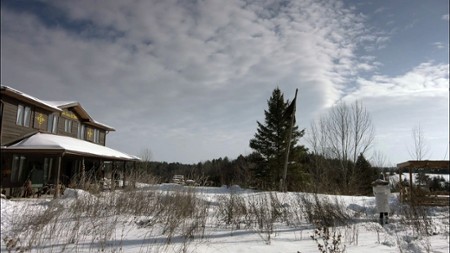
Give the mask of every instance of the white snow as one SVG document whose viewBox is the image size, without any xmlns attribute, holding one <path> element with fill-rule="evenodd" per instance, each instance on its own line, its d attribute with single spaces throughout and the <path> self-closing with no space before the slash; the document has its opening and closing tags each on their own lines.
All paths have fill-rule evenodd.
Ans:
<svg viewBox="0 0 450 253">
<path fill-rule="evenodd" d="M 7 246 L 19 239 L 16 247 L 28 248 L 32 252 L 199 252 L 256 252 L 260 253 L 279 252 L 320 252 L 316 242 L 310 238 L 316 228 L 305 220 L 290 220 L 291 224 L 275 221 L 272 234 L 255 226 L 250 228 L 224 224 L 218 221 L 218 210 L 222 200 L 234 197 L 250 202 L 262 200 L 266 196 L 271 196 L 279 200 L 287 210 L 295 206 L 295 201 L 299 196 L 312 197 L 309 193 L 256 192 L 238 187 L 188 187 L 175 184 L 149 185 L 140 183 L 134 192 L 124 191 L 104 192 L 95 196 L 82 190 L 66 189 L 65 194 L 60 199 L 25 199 L 9 200 L 1 199 L 1 252 L 7 252 Z M 390 223 L 384 226 L 378 224 L 375 209 L 375 198 L 370 196 L 349 196 L 317 195 L 322 199 L 327 199 L 342 206 L 355 222 L 344 226 L 336 226 L 331 229 L 342 236 L 341 247 L 345 246 L 345 252 L 362 252 L 366 253 L 385 252 L 424 252 L 445 253 L 449 251 L 449 222 L 448 207 L 436 207 L 429 210 L 428 215 L 431 220 L 428 229 L 431 235 L 425 236 L 415 233 L 410 221 L 405 220 L 400 211 L 405 206 L 397 201 L 397 194 L 391 194 L 389 201 L 392 213 Z M 148 215 L 113 211 L 114 207 L 132 199 L 125 199 L 120 196 L 134 196 L 141 208 L 154 208 L 149 201 L 155 197 L 174 201 L 173 208 L 180 204 L 176 198 L 176 192 L 194 193 L 195 198 L 209 204 L 208 213 L 203 232 L 197 232 L 187 238 L 175 231 L 170 243 L 167 242 L 168 235 L 162 224 L 151 223 L 159 218 L 168 216 L 176 210 L 167 210 L 166 216 L 148 213 Z M 188 229 L 194 218 L 175 219 L 179 229 Z M 44 216 L 48 218 L 48 226 L 39 226 L 38 220 L 42 220 Z M 43 235 L 32 231 L 42 231 Z M 30 248 L 28 242 L 33 242 Z M 110 205 L 110 209 L 103 207 Z"/>
</svg>

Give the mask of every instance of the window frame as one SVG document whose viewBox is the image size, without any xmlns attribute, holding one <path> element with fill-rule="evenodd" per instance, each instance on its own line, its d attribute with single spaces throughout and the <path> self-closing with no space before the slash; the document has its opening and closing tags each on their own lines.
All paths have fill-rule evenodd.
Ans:
<svg viewBox="0 0 450 253">
<path fill-rule="evenodd" d="M 52 175 L 53 162 L 53 158 L 49 158 L 47 157 L 45 158 L 44 159 L 44 164 L 43 171 L 44 169 L 43 177 L 44 183 L 49 183 Z"/>
<path fill-rule="evenodd" d="M 78 139 L 85 140 L 85 136 L 86 126 L 80 122 L 79 122 L 78 126 L 78 130 L 77 137 Z"/>
<path fill-rule="evenodd" d="M 98 129 L 94 129 L 94 136 L 93 140 L 95 143 L 99 143 L 100 141 L 100 130 Z"/>
<path fill-rule="evenodd" d="M 59 118 L 57 114 L 51 114 L 48 116 L 48 120 L 47 131 L 50 133 L 55 133 L 56 135 L 58 128 L 58 118 Z"/>
<path fill-rule="evenodd" d="M 65 118 L 64 127 L 65 132 L 70 133 L 72 133 L 72 120 Z"/>
<path fill-rule="evenodd" d="M 18 104 L 16 118 L 16 125 L 27 127 L 30 127 L 31 125 L 31 117 L 32 111 L 30 106 L 27 106 L 22 104 Z"/>
<path fill-rule="evenodd" d="M 11 173 L 11 177 L 10 179 L 12 183 L 16 183 L 20 182 L 23 176 L 24 169 L 24 165 L 26 160 L 26 157 L 22 155 L 20 155 L 14 154 L 12 160 Z"/>
</svg>

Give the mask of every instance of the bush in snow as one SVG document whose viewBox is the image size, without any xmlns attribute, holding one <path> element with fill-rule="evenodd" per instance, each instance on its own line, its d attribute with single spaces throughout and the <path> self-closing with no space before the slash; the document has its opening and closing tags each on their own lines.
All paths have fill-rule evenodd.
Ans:
<svg viewBox="0 0 450 253">
<path fill-rule="evenodd" d="M 316 229 L 315 229 L 314 233 L 311 237 L 317 244 L 318 248 L 321 253 L 341 253 L 345 252 L 345 245 L 342 245 L 342 238 L 341 234 L 337 231 L 330 232 L 330 229 L 326 227 L 321 227 Z"/>
</svg>

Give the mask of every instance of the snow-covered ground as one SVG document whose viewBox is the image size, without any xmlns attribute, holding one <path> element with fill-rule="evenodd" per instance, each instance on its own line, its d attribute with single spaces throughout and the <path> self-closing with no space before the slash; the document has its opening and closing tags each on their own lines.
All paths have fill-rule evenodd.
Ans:
<svg viewBox="0 0 450 253">
<path fill-rule="evenodd" d="M 391 210 L 390 223 L 383 226 L 377 223 L 378 216 L 375 210 L 375 199 L 371 196 L 350 196 L 316 195 L 305 193 L 258 192 L 235 187 L 186 187 L 172 184 L 152 185 L 140 184 L 138 190 L 109 192 L 93 195 L 81 190 L 67 189 L 60 199 L 33 199 L 1 200 L 1 252 L 21 250 L 35 252 L 218 252 L 303 252 L 320 252 L 317 245 L 332 244 L 334 235 L 337 246 L 347 252 L 442 252 L 449 253 L 449 207 L 435 207 L 424 210 L 418 209 L 418 215 L 413 213 L 411 208 L 398 202 L 397 195 L 393 193 L 389 199 Z M 313 219 L 308 218 L 313 210 L 311 206 L 321 202 L 322 213 L 316 213 Z M 320 228 L 325 220 L 330 220 L 334 223 L 325 234 Z M 330 216 L 338 213 L 334 220 Z"/>
</svg>

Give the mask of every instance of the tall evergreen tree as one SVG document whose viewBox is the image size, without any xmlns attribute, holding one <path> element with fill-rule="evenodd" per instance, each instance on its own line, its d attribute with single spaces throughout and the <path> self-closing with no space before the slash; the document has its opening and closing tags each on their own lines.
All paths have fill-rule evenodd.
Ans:
<svg viewBox="0 0 450 253">
<path fill-rule="evenodd" d="M 284 116 L 289 103 L 284 101 L 284 97 L 279 88 L 275 88 L 272 94 L 268 101 L 268 110 L 264 110 L 265 116 L 265 120 L 264 124 L 257 121 L 258 128 L 253 139 L 250 140 L 250 147 L 258 153 L 264 160 L 264 164 L 258 166 L 258 172 L 255 176 L 266 183 L 266 189 L 277 189 L 279 182 L 283 174 L 283 165 L 284 163 L 287 145 L 287 140 L 290 121 Z M 304 130 L 298 130 L 298 126 L 294 125 L 292 129 L 292 133 L 290 145 L 291 145 L 290 149 L 294 151 L 300 151 L 305 152 L 304 148 L 300 149 L 296 147 L 298 141 L 304 134 Z M 299 157 L 298 152 L 293 152 L 289 154 L 291 162 L 293 157 Z"/>
<path fill-rule="evenodd" d="M 355 166 L 355 172 L 353 176 L 352 175 L 352 180 L 353 184 L 352 184 L 354 191 L 351 193 L 357 194 L 368 195 L 372 195 L 372 188 L 371 183 L 378 178 L 378 172 L 376 168 L 372 167 L 370 163 L 366 159 L 362 153 L 358 157 Z"/>
</svg>

